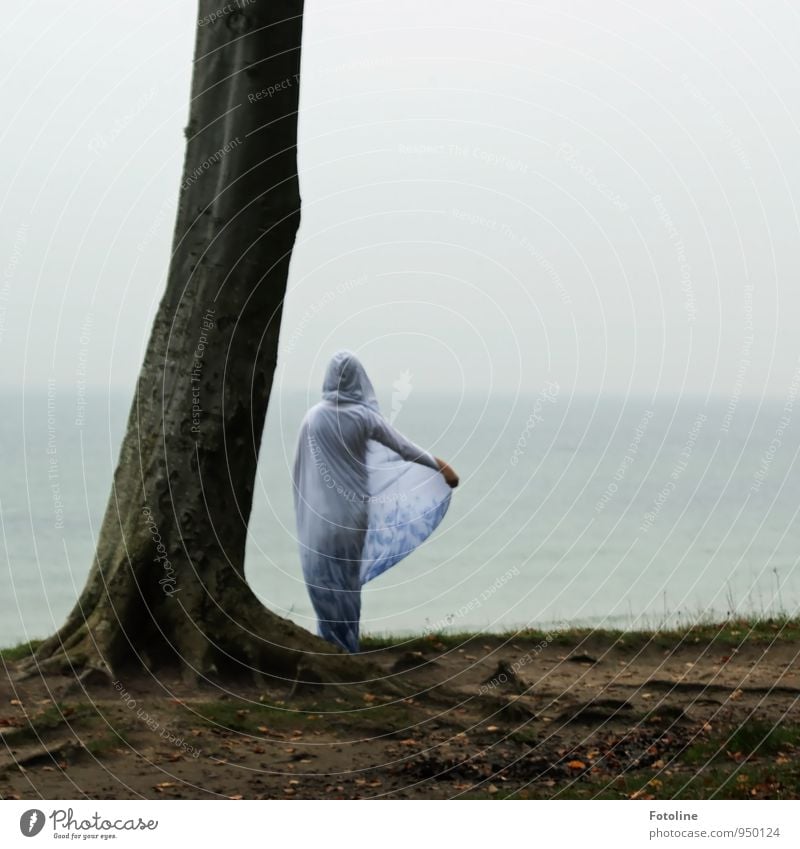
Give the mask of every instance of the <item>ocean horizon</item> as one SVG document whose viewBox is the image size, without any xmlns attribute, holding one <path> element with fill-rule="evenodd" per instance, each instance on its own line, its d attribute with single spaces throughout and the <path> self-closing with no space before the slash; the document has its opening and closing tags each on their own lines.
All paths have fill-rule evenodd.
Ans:
<svg viewBox="0 0 800 849">
<path fill-rule="evenodd" d="M 363 633 L 402 635 L 434 631 L 498 631 L 533 626 L 658 627 L 737 615 L 792 615 L 799 605 L 797 508 L 794 481 L 800 436 L 793 414 L 794 399 L 671 397 L 570 397 L 556 384 L 545 383 L 523 396 L 454 397 L 412 391 L 400 401 L 389 392 L 381 394 L 382 409 L 409 438 L 450 462 L 462 476 L 448 515 L 433 537 L 407 559 L 364 589 Z M 130 391 L 52 386 L 37 390 L 0 390 L 7 414 L 0 426 L 7 464 L 0 485 L 0 510 L 8 583 L 0 605 L 0 646 L 43 637 L 57 629 L 75 602 L 88 573 L 131 401 Z M 246 573 L 252 588 L 269 608 L 312 630 L 315 623 L 300 571 L 292 509 L 291 468 L 299 422 L 317 393 L 277 389 L 270 402 L 248 538 Z"/>
</svg>

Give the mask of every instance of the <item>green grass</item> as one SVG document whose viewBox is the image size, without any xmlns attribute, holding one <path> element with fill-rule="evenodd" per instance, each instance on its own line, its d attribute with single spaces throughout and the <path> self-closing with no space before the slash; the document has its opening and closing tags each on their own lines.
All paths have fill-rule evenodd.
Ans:
<svg viewBox="0 0 800 849">
<path fill-rule="evenodd" d="M 747 617 L 720 622 L 701 622 L 682 628 L 632 630 L 566 626 L 549 630 L 537 629 L 522 629 L 518 631 L 493 632 L 439 631 L 423 635 L 367 634 L 361 638 L 362 651 L 380 650 L 390 648 L 426 652 L 457 648 L 471 642 L 488 642 L 521 641 L 535 643 L 550 639 L 551 644 L 565 647 L 576 646 L 586 643 L 608 646 L 613 645 L 638 649 L 649 645 L 659 648 L 672 648 L 682 641 L 687 644 L 712 643 L 722 646 L 734 647 L 745 641 L 750 643 L 789 642 L 800 641 L 800 617 L 786 616 L 774 617 Z M 33 640 L 10 648 L 0 649 L 0 657 L 6 660 L 18 660 L 29 656 L 44 641 Z"/>
<path fill-rule="evenodd" d="M 585 627 L 566 627 L 549 630 L 525 629 L 495 633 L 438 631 L 422 636 L 409 636 L 386 634 L 364 635 L 361 640 L 362 651 L 378 650 L 390 648 L 426 652 L 457 648 L 471 642 L 497 643 L 508 641 L 512 642 L 537 643 L 549 639 L 551 644 L 566 647 L 587 644 L 639 649 L 649 646 L 660 648 L 673 648 L 681 644 L 712 643 L 721 647 L 734 647 L 742 643 L 800 642 L 800 617 L 780 617 L 731 619 L 720 623 L 701 622 L 681 628 L 642 630 L 609 629 Z"/>
<path fill-rule="evenodd" d="M 295 730 L 310 731 L 316 730 L 330 731 L 332 726 L 338 731 L 346 731 L 351 734 L 366 733 L 372 735 L 393 734 L 402 731 L 406 737 L 410 728 L 418 727 L 420 716 L 405 704 L 366 703 L 362 700 L 340 700 L 338 701 L 309 701 L 303 710 L 287 709 L 272 705 L 259 705 L 237 701 L 217 701 L 192 703 L 191 707 L 208 726 L 221 730 L 229 730 L 261 736 L 259 726 L 282 733 Z"/>
<path fill-rule="evenodd" d="M 125 729 L 113 729 L 111 732 L 91 739 L 84 743 L 86 751 L 96 756 L 108 753 L 110 751 L 126 745 L 131 745 L 129 734 Z"/>
<path fill-rule="evenodd" d="M 0 656 L 5 660 L 9 660 L 13 661 L 22 659 L 31 655 L 41 644 L 44 640 L 32 640 L 10 648 L 0 649 Z"/>
<path fill-rule="evenodd" d="M 692 771 L 680 771 L 667 775 L 665 771 L 640 773 L 624 775 L 606 783 L 589 782 L 585 789 L 574 785 L 562 794 L 558 794 L 558 798 L 636 798 L 636 794 L 662 799 L 739 799 L 757 796 L 773 798 L 796 798 L 798 785 L 800 781 L 800 770 L 796 763 L 777 765 L 771 762 L 737 764 L 730 762 L 723 765 L 711 765 Z"/>
<path fill-rule="evenodd" d="M 777 764 L 769 763 L 730 764 L 709 766 L 692 771 L 685 770 L 670 772 L 649 770 L 632 772 L 614 777 L 580 779 L 566 783 L 562 781 L 552 786 L 535 780 L 516 792 L 506 785 L 496 784 L 498 792 L 491 794 L 487 788 L 468 793 L 462 798 L 503 800 L 508 799 L 614 799 L 674 799 L 679 800 L 767 798 L 774 799 L 796 799 L 800 780 L 800 768 L 797 763 Z"/>
<path fill-rule="evenodd" d="M 497 785 L 498 791 L 491 794 L 484 788 L 469 794 L 468 798 L 495 799 L 511 798 L 534 799 L 624 799 L 628 798 L 691 799 L 796 798 L 800 784 L 800 761 L 797 757 L 797 750 L 800 746 L 800 724 L 784 724 L 775 726 L 761 720 L 750 720 L 732 731 L 724 732 L 694 743 L 679 753 L 661 769 L 632 770 L 615 776 L 586 774 L 572 781 L 559 780 L 554 786 L 535 780 L 517 793 L 502 785 Z"/>
<path fill-rule="evenodd" d="M 67 726 L 71 727 L 89 717 L 96 715 L 97 711 L 90 704 L 52 704 L 42 711 L 27 718 L 26 723 L 8 731 L 3 736 L 4 741 L 12 745 L 35 741 L 49 732 Z"/>
<path fill-rule="evenodd" d="M 766 757 L 784 753 L 800 746 L 800 726 L 791 724 L 774 725 L 760 720 L 750 720 L 726 735 L 720 735 L 692 744 L 681 756 L 680 761 L 690 764 L 698 764 L 727 757 L 731 754 L 738 754 L 743 758 Z"/>
</svg>

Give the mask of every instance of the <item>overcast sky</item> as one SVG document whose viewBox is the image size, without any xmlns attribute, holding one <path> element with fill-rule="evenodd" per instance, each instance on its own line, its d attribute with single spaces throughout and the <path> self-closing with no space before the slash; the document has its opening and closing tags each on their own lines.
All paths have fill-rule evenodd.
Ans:
<svg viewBox="0 0 800 849">
<path fill-rule="evenodd" d="M 317 386 L 327 356 L 341 346 L 359 350 L 379 383 L 408 369 L 418 390 L 539 392 L 547 379 L 571 393 L 787 394 L 800 355 L 799 221 L 794 199 L 800 184 L 800 73 L 797 50 L 800 13 L 790 2 L 526 2 L 455 0 L 307 0 L 300 125 L 300 170 L 304 208 L 285 312 L 279 380 L 283 388 Z M 0 174 L 0 351 L 4 386 L 69 383 L 83 366 L 90 385 L 131 388 L 165 277 L 183 154 L 196 10 L 192 0 L 32 0 L 2 18 L 3 168 Z"/>
</svg>

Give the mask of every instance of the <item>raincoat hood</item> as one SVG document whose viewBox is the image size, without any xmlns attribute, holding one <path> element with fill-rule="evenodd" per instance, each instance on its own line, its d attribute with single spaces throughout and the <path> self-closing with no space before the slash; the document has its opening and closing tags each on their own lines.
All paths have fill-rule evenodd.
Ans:
<svg viewBox="0 0 800 849">
<path fill-rule="evenodd" d="M 364 405 L 374 410 L 379 411 L 375 390 L 363 366 L 355 354 L 347 350 L 341 350 L 334 354 L 328 365 L 323 383 L 322 399 L 336 403 L 355 403 Z"/>
</svg>

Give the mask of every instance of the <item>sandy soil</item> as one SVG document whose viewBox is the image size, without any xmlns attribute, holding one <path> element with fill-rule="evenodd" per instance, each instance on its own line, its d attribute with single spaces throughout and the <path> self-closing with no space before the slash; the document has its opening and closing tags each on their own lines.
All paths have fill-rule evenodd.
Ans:
<svg viewBox="0 0 800 849">
<path fill-rule="evenodd" d="M 206 686 L 189 690 L 176 680 L 139 675 L 82 688 L 66 677 L 14 682 L 15 664 L 8 662 L 0 684 L 0 795 L 5 798 L 397 798 L 672 797 L 680 793 L 750 797 L 798 797 L 799 793 L 795 741 L 800 683 L 797 642 L 764 640 L 734 644 L 703 640 L 665 647 L 657 642 L 559 636 L 527 640 L 478 637 L 447 647 L 433 638 L 368 653 L 384 676 L 383 682 L 292 696 L 288 686 L 264 690 L 251 685 Z M 782 737 L 742 750 L 742 729 L 781 729 Z M 412 690 L 407 699 L 385 694 L 386 680 Z"/>
</svg>

